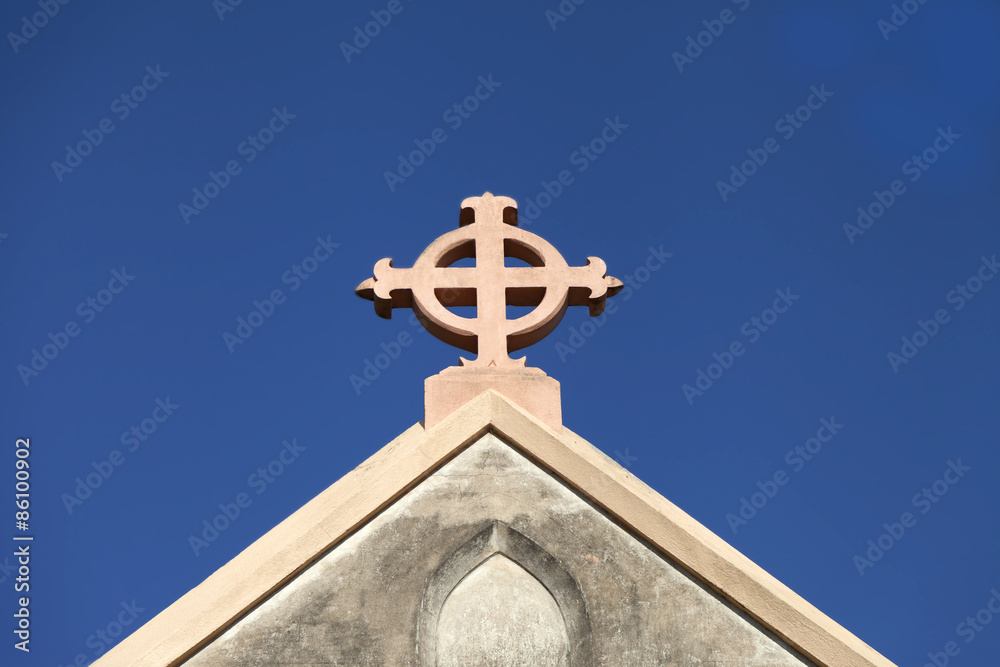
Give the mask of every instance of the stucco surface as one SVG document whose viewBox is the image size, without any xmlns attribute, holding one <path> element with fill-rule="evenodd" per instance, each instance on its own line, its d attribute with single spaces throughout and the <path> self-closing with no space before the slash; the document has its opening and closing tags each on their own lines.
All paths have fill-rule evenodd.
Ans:
<svg viewBox="0 0 1000 667">
<path fill-rule="evenodd" d="M 722 667 L 777 667 L 813 665 L 623 528 L 568 487 L 492 434 L 486 434 L 404 495 L 193 656 L 186 665 L 211 667 L 282 665 L 452 665 L 456 656 L 484 665 L 646 665 Z"/>
<path fill-rule="evenodd" d="M 464 667 L 468 665 L 502 665 L 567 667 L 569 658 L 569 640 L 560 610 L 555 600 L 542 584 L 519 565 L 503 554 L 494 554 L 464 577 L 447 598 L 438 618 L 437 639 L 437 662 L 440 667 Z"/>
</svg>

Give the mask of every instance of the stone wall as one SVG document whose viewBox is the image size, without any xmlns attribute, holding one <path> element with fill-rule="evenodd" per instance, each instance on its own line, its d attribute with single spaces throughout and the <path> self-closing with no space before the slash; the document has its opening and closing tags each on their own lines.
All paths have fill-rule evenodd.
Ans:
<svg viewBox="0 0 1000 667">
<path fill-rule="evenodd" d="M 196 654 L 185 664 L 193 666 L 351 665 L 473 666 L 646 665 L 720 667 L 799 667 L 812 664 L 626 530 L 557 479 L 498 438 L 488 433 L 451 460 Z"/>
</svg>

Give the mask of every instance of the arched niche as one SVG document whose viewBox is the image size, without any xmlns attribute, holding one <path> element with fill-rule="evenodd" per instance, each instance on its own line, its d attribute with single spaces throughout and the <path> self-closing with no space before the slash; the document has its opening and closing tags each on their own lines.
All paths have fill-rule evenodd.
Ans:
<svg viewBox="0 0 1000 667">
<path fill-rule="evenodd" d="M 436 646 L 436 667 L 466 667 L 470 665 L 484 665 L 569 667 L 569 643 L 564 619 L 553 597 L 540 583 L 519 565 L 500 553 L 491 556 L 463 578 L 446 599 L 438 619 Z"/>
<path fill-rule="evenodd" d="M 468 657 L 480 652 L 489 657 L 488 665 L 542 665 L 592 666 L 589 622 L 583 597 L 575 580 L 554 557 L 528 538 L 502 522 L 493 522 L 443 561 L 432 576 L 423 598 L 417 634 L 417 653 L 421 667 L 448 667 L 452 664 L 476 664 Z"/>
</svg>

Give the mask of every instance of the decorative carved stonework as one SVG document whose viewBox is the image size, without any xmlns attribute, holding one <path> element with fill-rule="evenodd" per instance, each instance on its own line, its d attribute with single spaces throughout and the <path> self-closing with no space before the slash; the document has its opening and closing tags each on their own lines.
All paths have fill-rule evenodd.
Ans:
<svg viewBox="0 0 1000 667">
<path fill-rule="evenodd" d="M 621 281 L 607 275 L 604 260 L 590 256 L 585 266 L 571 267 L 550 242 L 517 227 L 517 203 L 509 197 L 495 197 L 489 192 L 462 201 L 458 229 L 443 235 L 430 244 L 410 268 L 396 268 L 389 257 L 376 263 L 373 276 L 356 287 L 356 294 L 373 301 L 377 315 L 389 319 L 394 308 L 411 308 L 428 331 L 444 342 L 477 355 L 473 361 L 460 357 L 460 364 L 427 381 L 425 393 L 425 427 L 429 427 L 486 389 L 494 388 L 557 428 L 562 427 L 558 383 L 539 369 L 526 367 L 525 358 L 512 359 L 508 354 L 538 342 L 556 328 L 569 306 L 588 306 L 591 317 L 602 314 L 607 298 L 623 288 Z M 531 313 L 508 320 L 506 306 L 533 306 Z M 476 316 L 468 319 L 450 311 L 447 306 L 476 306 Z M 475 258 L 475 267 L 455 267 L 451 265 L 464 258 Z M 506 257 L 521 260 L 530 266 L 505 266 Z"/>
</svg>

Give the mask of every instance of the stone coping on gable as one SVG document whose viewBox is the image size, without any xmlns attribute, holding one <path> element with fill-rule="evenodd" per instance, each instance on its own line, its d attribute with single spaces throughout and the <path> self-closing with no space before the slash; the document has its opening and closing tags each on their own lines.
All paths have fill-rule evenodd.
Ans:
<svg viewBox="0 0 1000 667">
<path fill-rule="evenodd" d="M 418 422 L 271 530 L 92 664 L 98 667 L 158 667 L 180 665 L 192 655 L 489 429 L 608 513 L 629 530 L 689 572 L 818 665 L 833 667 L 894 667 L 890 661 L 785 586 L 715 534 L 617 464 L 591 444 L 565 427 L 558 433 L 496 392 L 488 390 L 427 431 Z"/>
</svg>

